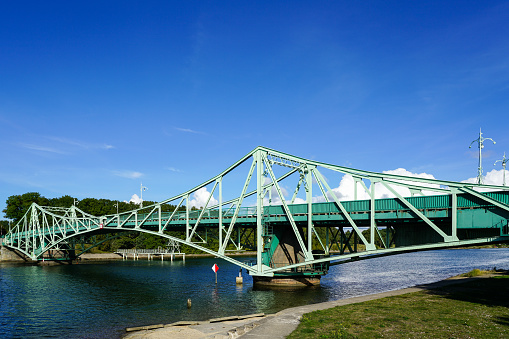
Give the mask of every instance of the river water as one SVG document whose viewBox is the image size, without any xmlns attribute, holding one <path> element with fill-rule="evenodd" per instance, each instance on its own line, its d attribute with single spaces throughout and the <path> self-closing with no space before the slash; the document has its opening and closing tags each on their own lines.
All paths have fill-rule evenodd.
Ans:
<svg viewBox="0 0 509 339">
<path fill-rule="evenodd" d="M 279 289 L 253 289 L 252 279 L 243 271 L 244 284 L 236 287 L 235 278 L 240 271 L 237 267 L 227 262 L 212 258 L 186 259 L 186 261 L 125 261 L 56 266 L 32 266 L 0 264 L 0 338 L 120 338 L 128 327 L 172 322 L 182 320 L 205 320 L 210 318 L 263 312 L 272 313 L 289 307 L 387 291 L 436 281 L 478 268 L 483 269 L 496 268 L 509 269 L 509 249 L 457 249 L 404 254 L 355 262 L 331 267 L 329 274 L 322 278 L 321 286 L 295 290 Z M 215 262 L 219 266 L 217 286 L 211 267 Z M 192 308 L 187 308 L 187 298 L 192 299 Z"/>
</svg>

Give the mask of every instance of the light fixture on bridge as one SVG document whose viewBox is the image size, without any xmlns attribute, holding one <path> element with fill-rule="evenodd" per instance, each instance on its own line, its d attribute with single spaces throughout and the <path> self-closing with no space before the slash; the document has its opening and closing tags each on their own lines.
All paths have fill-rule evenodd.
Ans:
<svg viewBox="0 0 509 339">
<path fill-rule="evenodd" d="M 479 137 L 479 138 L 471 142 L 471 143 L 469 147 L 470 149 L 471 147 L 474 142 L 478 142 L 479 152 L 479 164 L 478 169 L 477 184 L 481 185 L 483 183 L 483 179 L 482 172 L 483 172 L 482 165 L 482 148 L 484 148 L 484 141 L 487 140 L 491 140 L 495 145 L 496 143 L 494 140 L 490 138 L 486 138 L 482 137 L 482 133 L 480 128 Z"/>
<path fill-rule="evenodd" d="M 140 205 L 141 209 L 143 206 L 143 196 L 142 198 L 143 191 L 149 190 L 148 189 L 148 188 L 143 186 L 141 182 L 140 187 Z"/>
<path fill-rule="evenodd" d="M 509 159 L 506 159 L 506 155 L 504 151 L 504 155 L 502 160 L 498 160 L 494 163 L 494 167 L 495 166 L 497 162 L 501 162 L 503 169 L 503 186 L 506 186 L 505 174 L 506 170 L 506 164 Z"/>
</svg>

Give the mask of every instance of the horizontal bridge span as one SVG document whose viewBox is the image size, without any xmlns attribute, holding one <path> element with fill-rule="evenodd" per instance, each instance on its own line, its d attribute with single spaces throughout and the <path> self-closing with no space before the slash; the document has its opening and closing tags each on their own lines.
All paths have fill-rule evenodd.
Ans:
<svg viewBox="0 0 509 339">
<path fill-rule="evenodd" d="M 367 258 L 404 252 L 463 245 L 505 241 L 509 240 L 509 189 L 504 186 L 489 186 L 383 174 L 352 169 L 304 159 L 262 147 L 258 147 L 226 170 L 195 188 L 157 204 L 136 210 L 112 215 L 96 216 L 86 213 L 75 206 L 68 208 L 44 207 L 33 204 L 23 217 L 5 237 L 4 244 L 36 260 L 56 248 L 64 248 L 68 251 L 76 251 L 78 242 L 87 237 L 129 231 L 145 232 L 185 244 L 232 262 L 257 276 L 292 275 L 324 275 L 327 271 L 329 262 L 341 262 L 350 258 Z M 234 199 L 223 200 L 223 178 L 239 167 L 245 161 L 249 167 L 244 184 L 237 186 L 241 194 Z M 324 171 L 332 171 L 351 178 L 354 183 L 354 200 L 343 201 L 324 178 Z M 190 195 L 205 187 L 211 190 L 204 208 L 191 210 Z M 257 256 L 253 266 L 228 256 L 224 252 L 231 250 L 241 251 L 247 249 L 255 251 Z M 392 198 L 376 197 L 380 188 L 391 193 Z M 255 197 L 256 203 L 252 206 L 245 206 L 245 197 Z M 289 200 L 288 183 L 293 180 L 295 187 L 293 195 Z M 407 190 L 413 196 L 401 195 L 401 189 Z M 369 199 L 357 199 L 358 191 Z M 168 203 L 174 203 L 170 211 Z M 284 179 L 285 191 L 281 186 Z"/>
</svg>

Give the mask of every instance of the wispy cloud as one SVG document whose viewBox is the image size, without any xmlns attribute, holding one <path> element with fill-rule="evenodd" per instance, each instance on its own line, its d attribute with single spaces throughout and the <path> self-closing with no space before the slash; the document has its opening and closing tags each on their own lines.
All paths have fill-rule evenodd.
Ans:
<svg viewBox="0 0 509 339">
<path fill-rule="evenodd" d="M 63 144 L 80 148 L 85 149 L 104 149 L 106 150 L 116 148 L 112 145 L 108 144 L 101 144 L 89 143 L 60 137 L 50 136 L 47 139 Z"/>
<path fill-rule="evenodd" d="M 181 170 L 173 167 L 167 167 L 167 170 L 174 172 L 182 172 Z"/>
<path fill-rule="evenodd" d="M 202 134 L 205 135 L 206 133 L 198 131 L 192 130 L 193 129 L 183 128 L 175 127 L 175 129 L 181 132 L 190 133 L 198 134 Z"/>
<path fill-rule="evenodd" d="M 135 179 L 139 178 L 143 176 L 143 173 L 134 171 L 129 171 L 125 170 L 123 171 L 112 171 L 113 174 L 117 176 L 131 179 Z"/>
<path fill-rule="evenodd" d="M 25 148 L 37 151 L 52 153 L 61 154 L 67 154 L 67 153 L 58 149 L 54 148 L 36 145 L 28 144 L 20 144 L 20 146 Z"/>
</svg>

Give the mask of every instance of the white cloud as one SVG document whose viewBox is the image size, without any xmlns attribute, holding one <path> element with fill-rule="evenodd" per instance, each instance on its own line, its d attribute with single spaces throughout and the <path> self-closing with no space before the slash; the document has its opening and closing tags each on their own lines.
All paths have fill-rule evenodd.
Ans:
<svg viewBox="0 0 509 339">
<path fill-rule="evenodd" d="M 263 204 L 265 205 L 269 205 L 269 195 L 271 199 L 270 204 L 271 205 L 281 205 L 281 200 L 277 191 L 277 189 L 273 184 L 270 191 L 270 196 L 268 192 L 265 196 Z M 289 203 L 292 201 L 286 201 L 287 195 L 288 197 L 288 192 L 285 188 L 281 186 L 281 183 L 278 183 L 282 194 L 285 199 L 286 202 Z M 264 184 L 262 185 L 266 185 L 272 182 L 271 178 L 265 177 L 264 180 Z M 297 201 L 298 197 L 296 200 Z"/>
<path fill-rule="evenodd" d="M 193 198 L 189 200 L 189 204 L 191 207 L 195 207 L 199 208 L 205 206 L 210 195 L 206 187 L 202 187 L 196 191 L 192 194 Z M 218 200 L 217 200 L 212 196 L 208 205 L 208 207 L 218 204 Z"/>
<path fill-rule="evenodd" d="M 294 204 L 306 204 L 306 200 L 302 199 L 303 198 L 296 197 L 295 201 L 294 199 Z M 286 202 L 288 203 L 292 202 L 290 201 Z"/>
<path fill-rule="evenodd" d="M 143 173 L 138 172 L 134 171 L 113 171 L 112 173 L 117 176 L 132 179 L 136 179 L 141 177 L 142 175 L 143 177 Z"/>
<path fill-rule="evenodd" d="M 500 170 L 493 170 L 487 173 L 485 179 L 484 178 L 484 183 L 488 185 L 503 185 L 504 170 L 502 169 Z M 505 170 L 505 175 L 506 185 L 508 184 L 509 176 L 509 171 Z"/>
<path fill-rule="evenodd" d="M 135 204 L 138 204 L 139 205 L 142 201 L 140 197 L 136 194 L 133 194 L 130 200 L 128 201 L 133 203 Z"/>
<path fill-rule="evenodd" d="M 342 177 L 338 187 L 332 189 L 336 197 L 341 201 L 347 201 L 354 200 L 355 195 L 354 192 L 354 178 L 350 175 L 347 174 Z M 382 173 L 413 177 L 435 179 L 433 175 L 425 173 L 414 173 L 402 168 L 397 168 L 399 169 L 385 171 Z M 375 199 L 386 198 L 393 198 L 396 196 L 380 183 L 375 183 Z M 369 195 L 359 182 L 357 185 L 357 200 L 371 199 Z M 408 188 L 396 185 L 390 185 L 397 193 L 404 197 L 408 197 L 412 195 Z M 415 185 L 438 188 L 441 186 L 434 184 L 418 183 L 407 180 L 397 180 L 400 182 Z M 313 197 L 313 202 L 324 202 L 326 199 L 322 195 Z M 424 190 L 423 194 L 427 195 L 438 194 L 434 192 Z M 330 193 L 326 193 L 330 201 L 333 201 L 333 197 Z M 371 192 L 371 184 L 367 187 Z"/>
<path fill-rule="evenodd" d="M 502 186 L 503 184 L 504 171 L 503 169 L 499 170 L 494 169 L 486 174 L 485 178 L 484 176 L 483 184 L 490 185 L 497 185 Z M 469 178 L 461 182 L 467 183 L 471 183 L 476 184 L 477 182 L 477 177 L 473 178 Z M 506 185 L 508 185 L 509 183 L 509 171 L 505 170 L 505 175 Z M 480 190 L 484 191 L 487 189 L 481 189 Z"/>
<path fill-rule="evenodd" d="M 390 174 L 412 177 L 422 178 L 429 179 L 436 179 L 433 175 L 425 173 L 413 173 L 403 168 L 399 168 L 395 170 L 384 171 L 383 173 Z M 375 198 L 393 198 L 395 197 L 386 187 L 379 183 L 375 185 Z M 407 180 L 394 180 L 399 182 L 412 185 L 428 187 L 433 188 L 440 188 L 440 185 L 436 184 L 432 184 L 424 183 L 414 182 Z M 409 189 L 405 187 L 394 185 L 390 186 L 399 194 L 404 197 L 412 196 Z M 438 194 L 433 191 L 428 191 L 424 190 L 422 193 L 425 195 L 429 195 Z"/>
</svg>

